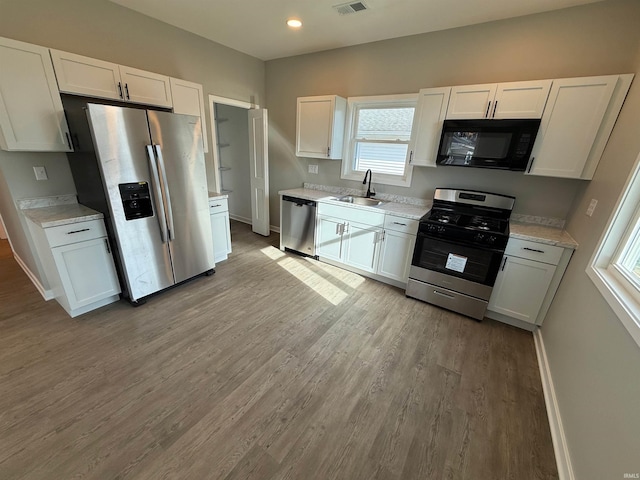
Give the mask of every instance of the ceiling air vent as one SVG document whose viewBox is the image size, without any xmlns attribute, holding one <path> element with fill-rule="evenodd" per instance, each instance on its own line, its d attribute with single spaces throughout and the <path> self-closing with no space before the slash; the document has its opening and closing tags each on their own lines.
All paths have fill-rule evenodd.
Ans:
<svg viewBox="0 0 640 480">
<path fill-rule="evenodd" d="M 341 15 L 345 15 L 355 13 L 366 10 L 367 8 L 365 4 L 361 2 L 351 2 L 343 4 L 335 5 L 332 7 Z"/>
</svg>

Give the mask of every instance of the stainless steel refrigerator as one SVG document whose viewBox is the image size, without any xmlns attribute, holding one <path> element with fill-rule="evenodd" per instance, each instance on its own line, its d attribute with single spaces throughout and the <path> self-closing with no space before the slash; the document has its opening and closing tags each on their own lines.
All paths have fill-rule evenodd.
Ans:
<svg viewBox="0 0 640 480">
<path fill-rule="evenodd" d="M 93 145 L 89 148 L 80 144 L 88 141 L 81 134 L 75 136 L 77 154 L 71 154 L 69 158 L 81 203 L 103 211 L 107 220 L 125 293 L 131 302 L 136 303 L 144 297 L 203 273 L 213 273 L 214 260 L 205 166 L 199 117 L 164 112 L 90 103 L 83 105 Z M 91 169 L 88 157 L 92 157 L 98 169 Z M 101 186 L 97 185 L 98 175 Z"/>
</svg>

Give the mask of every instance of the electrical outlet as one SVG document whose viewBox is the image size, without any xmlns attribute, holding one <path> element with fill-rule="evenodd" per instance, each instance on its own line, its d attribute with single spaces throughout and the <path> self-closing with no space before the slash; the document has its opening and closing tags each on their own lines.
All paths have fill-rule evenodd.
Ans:
<svg viewBox="0 0 640 480">
<path fill-rule="evenodd" d="M 48 178 L 45 167 L 43 166 L 34 166 L 33 168 L 35 175 L 36 180 L 48 180 Z"/>
<path fill-rule="evenodd" d="M 586 212 L 586 216 L 587 215 L 591 217 L 596 207 L 598 202 L 596 199 L 592 199 Z"/>
<path fill-rule="evenodd" d="M 318 165 L 316 165 L 310 164 L 308 167 L 308 172 L 314 174 L 318 174 Z"/>
</svg>

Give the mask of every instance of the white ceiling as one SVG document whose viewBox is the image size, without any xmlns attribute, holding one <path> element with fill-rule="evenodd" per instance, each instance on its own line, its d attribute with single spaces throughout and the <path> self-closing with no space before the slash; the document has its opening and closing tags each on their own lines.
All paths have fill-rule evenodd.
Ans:
<svg viewBox="0 0 640 480">
<path fill-rule="evenodd" d="M 331 6 L 345 2 L 339 0 L 109 0 L 118 4 L 261 59 L 267 60 L 416 34 L 452 28 L 597 2 L 602 0 L 361 0 L 369 9 L 365 11 L 341 16 Z M 302 29 L 295 31 L 288 28 L 285 23 L 290 16 L 300 18 L 303 22 Z"/>
</svg>

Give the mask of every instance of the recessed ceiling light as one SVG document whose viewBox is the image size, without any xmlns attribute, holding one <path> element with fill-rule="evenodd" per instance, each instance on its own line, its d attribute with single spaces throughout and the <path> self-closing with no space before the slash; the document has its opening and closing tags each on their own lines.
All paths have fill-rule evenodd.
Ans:
<svg viewBox="0 0 640 480">
<path fill-rule="evenodd" d="M 287 25 L 292 28 L 296 28 L 294 29 L 301 28 L 302 24 L 301 20 L 293 18 L 287 20 Z"/>
</svg>

